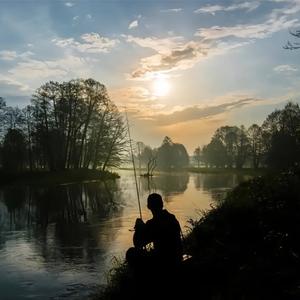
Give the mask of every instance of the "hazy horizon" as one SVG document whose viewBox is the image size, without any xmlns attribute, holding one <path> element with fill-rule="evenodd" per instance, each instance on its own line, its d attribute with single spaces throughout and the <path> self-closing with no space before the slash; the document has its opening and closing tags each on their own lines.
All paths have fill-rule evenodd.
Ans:
<svg viewBox="0 0 300 300">
<path fill-rule="evenodd" d="M 215 130 L 224 125 L 250 126 L 253 122 L 259 124 L 276 108 L 282 108 L 288 100 L 300 103 L 299 83 L 300 75 L 300 50 L 291 51 L 283 49 L 288 40 L 294 40 L 289 32 L 300 28 L 300 0 L 234 1 L 214 1 L 26 1 L 1 1 L 0 54 L 0 94 L 10 106 L 24 106 L 29 104 L 31 94 L 42 84 L 50 80 L 65 81 L 74 78 L 92 78 L 106 85 L 111 98 L 120 108 L 127 107 L 131 125 L 133 139 L 155 147 L 159 146 L 167 134 L 173 141 L 185 144 L 190 155 L 197 146 L 206 144 Z"/>
</svg>

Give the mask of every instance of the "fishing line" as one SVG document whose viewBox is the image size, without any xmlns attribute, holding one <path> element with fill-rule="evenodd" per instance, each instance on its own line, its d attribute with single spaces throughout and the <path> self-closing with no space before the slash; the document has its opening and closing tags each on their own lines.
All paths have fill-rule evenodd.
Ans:
<svg viewBox="0 0 300 300">
<path fill-rule="evenodd" d="M 138 204 L 140 217 L 142 220 L 142 214 L 140 200 L 139 188 L 138 187 L 137 177 L 135 165 L 133 151 L 131 139 L 131 137 L 129 125 L 128 117 L 126 109 L 126 107 L 125 106 L 125 111 L 127 126 L 129 140 L 131 153 L 132 162 L 133 166 L 135 182 L 136 189 L 137 195 Z"/>
</svg>

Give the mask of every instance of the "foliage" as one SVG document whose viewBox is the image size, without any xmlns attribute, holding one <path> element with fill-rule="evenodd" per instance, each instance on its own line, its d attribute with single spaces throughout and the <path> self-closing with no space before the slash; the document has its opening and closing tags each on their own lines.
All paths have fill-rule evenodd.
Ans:
<svg viewBox="0 0 300 300">
<path fill-rule="evenodd" d="M 37 169 L 57 170 L 87 168 L 95 169 L 100 168 L 104 171 L 108 168 L 120 165 L 126 146 L 126 129 L 122 118 L 117 108 L 109 98 L 104 85 L 92 79 L 77 79 L 62 83 L 51 81 L 44 84 L 36 90 L 32 97 L 32 104 L 23 109 L 7 107 L 1 99 L 0 106 L 0 121 L 6 133 L 13 129 L 20 130 L 24 136 L 26 144 L 24 148 L 27 152 L 27 158 L 26 165 L 30 170 Z"/>
<path fill-rule="evenodd" d="M 219 206 L 204 214 L 200 220 L 192 221 L 191 234 L 186 238 L 187 250 L 193 257 L 195 264 L 201 263 L 203 272 L 214 281 L 214 289 L 221 294 L 221 299 L 263 299 L 267 298 L 286 299 L 296 298 L 295 293 L 299 296 L 299 290 L 297 293 L 297 286 L 299 282 L 298 269 L 300 265 L 300 250 L 298 239 L 300 232 L 299 220 L 300 216 L 300 172 L 289 172 L 274 176 L 257 177 L 249 182 L 243 183 L 233 190 Z"/>
<path fill-rule="evenodd" d="M 166 136 L 163 141 L 162 145 L 157 149 L 157 165 L 160 170 L 169 170 L 180 169 L 185 167 L 188 166 L 189 162 L 189 157 L 185 147 L 181 144 L 177 143 L 172 143 L 174 142 L 170 138 Z"/>
<path fill-rule="evenodd" d="M 194 154 L 193 158 L 196 163 L 197 163 L 197 166 L 199 169 L 201 160 L 201 155 L 202 155 L 200 146 L 199 146 L 194 150 Z"/>
<path fill-rule="evenodd" d="M 282 169 L 292 167 L 299 164 L 300 154 L 300 109 L 298 104 L 290 102 L 281 110 L 276 110 L 268 115 L 262 126 L 255 124 L 251 125 L 248 130 L 243 126 L 239 127 L 235 126 L 224 126 L 217 129 L 209 144 L 203 147 L 201 160 L 207 166 L 221 168 L 235 168 L 240 169 L 246 165 L 251 166 L 256 169 L 262 167 L 268 167 L 274 169 Z"/>
<path fill-rule="evenodd" d="M 176 291 L 178 298 L 187 298 L 195 296 L 210 300 L 215 299 L 252 299 L 298 299 L 300 295 L 299 289 L 300 245 L 298 239 L 300 232 L 300 171 L 291 171 L 274 176 L 257 177 L 250 181 L 241 184 L 228 194 L 226 198 L 210 211 L 204 212 L 200 220 L 190 220 L 190 232 L 184 239 L 186 253 L 192 255 L 192 258 L 185 262 L 177 275 L 180 284 L 164 284 L 165 292 L 170 295 Z M 120 282 L 117 275 L 105 291 L 98 299 L 118 299 L 125 295 L 135 296 L 140 287 L 134 285 L 135 280 L 125 263 L 117 274 L 122 274 Z M 162 291 L 154 284 L 155 279 L 153 276 L 148 292 L 154 295 L 161 295 Z M 164 278 L 166 283 L 169 278 Z"/>
<path fill-rule="evenodd" d="M 25 165 L 26 154 L 25 145 L 25 139 L 23 134 L 20 130 L 16 129 L 9 129 L 5 136 L 3 144 L 2 153 L 3 165 L 3 169 L 11 171 L 17 171 L 19 172 L 23 170 Z"/>
</svg>

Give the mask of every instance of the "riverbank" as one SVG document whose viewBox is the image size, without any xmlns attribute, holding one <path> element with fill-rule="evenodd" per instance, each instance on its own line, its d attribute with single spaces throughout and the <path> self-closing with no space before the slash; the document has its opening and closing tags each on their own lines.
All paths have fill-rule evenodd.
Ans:
<svg viewBox="0 0 300 300">
<path fill-rule="evenodd" d="M 201 168 L 195 167 L 186 167 L 188 168 L 177 169 L 171 170 L 167 172 L 187 172 L 205 174 L 230 174 L 243 175 L 260 176 L 265 175 L 272 172 L 272 171 L 266 168 L 261 168 L 257 169 L 251 168 L 244 168 L 240 169 L 232 168 L 211 168 L 199 167 Z M 144 168 L 139 169 L 138 167 L 137 172 L 139 174 L 145 174 L 147 170 L 148 169 Z M 161 174 L 159 173 L 164 173 L 167 171 L 163 171 L 155 170 L 153 175 Z M 123 167 L 119 169 L 122 170 L 132 170 L 133 172 L 133 168 L 127 168 Z"/>
<path fill-rule="evenodd" d="M 118 174 L 113 172 L 85 169 L 80 169 L 76 170 L 50 171 L 38 170 L 40 171 L 26 171 L 18 173 L 6 172 L 0 169 L 0 185 L 17 184 L 27 184 L 31 185 L 48 184 L 59 184 L 76 183 L 85 181 L 98 180 L 106 180 L 119 178 Z"/>
<path fill-rule="evenodd" d="M 253 169 L 255 168 L 244 168 L 240 169 L 232 168 L 207 168 L 199 167 L 201 168 L 193 167 L 187 167 L 186 170 L 193 173 L 213 174 L 232 174 L 243 175 L 260 176 L 265 175 L 271 172 L 271 171 L 265 168 Z"/>
<path fill-rule="evenodd" d="M 293 171 L 270 176 L 258 177 L 241 184 L 228 194 L 225 200 L 221 202 L 214 208 L 207 212 L 198 220 L 191 221 L 190 233 L 186 236 L 184 245 L 186 253 L 192 256 L 183 272 L 175 279 L 180 280 L 180 284 L 165 285 L 165 291 L 156 290 L 155 276 L 149 286 L 147 282 L 141 286 L 136 284 L 143 275 L 135 276 L 124 262 L 120 263 L 119 267 L 113 268 L 107 288 L 94 298 L 97 299 L 133 299 L 146 292 L 141 289 L 148 287 L 149 293 L 159 295 L 163 292 L 181 296 L 196 296 L 202 299 L 250 299 L 300 299 L 300 278 L 298 270 L 300 269 L 300 246 L 299 242 L 300 230 L 300 171 Z"/>
</svg>

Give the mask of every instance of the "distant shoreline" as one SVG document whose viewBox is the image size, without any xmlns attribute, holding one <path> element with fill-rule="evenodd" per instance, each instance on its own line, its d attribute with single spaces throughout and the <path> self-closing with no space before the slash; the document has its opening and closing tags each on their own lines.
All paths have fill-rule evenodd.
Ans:
<svg viewBox="0 0 300 300">
<path fill-rule="evenodd" d="M 55 184 L 64 184 L 77 183 L 86 181 L 97 180 L 110 180 L 115 179 L 120 177 L 117 173 L 113 172 L 85 169 L 79 169 L 75 170 L 51 171 L 40 170 L 34 171 L 25 171 L 18 173 L 7 172 L 3 170 L 0 170 L 0 186 L 7 185 L 26 184 L 24 185 Z"/>
<path fill-rule="evenodd" d="M 270 172 L 270 170 L 266 168 L 261 168 L 257 169 L 251 168 L 244 168 L 240 169 L 232 168 L 207 168 L 199 167 L 201 168 L 193 167 L 186 167 L 188 168 L 176 169 L 175 169 L 167 171 L 160 170 L 154 171 L 153 175 L 156 175 L 161 173 L 180 172 L 187 172 L 203 174 L 229 174 L 246 175 L 259 176 L 264 175 Z M 134 169 L 132 168 L 127 168 L 123 167 L 119 169 L 122 170 L 127 170 L 129 171 Z M 142 173 L 143 172 L 147 171 L 146 168 L 141 168 Z M 139 173 L 140 168 L 136 168 L 137 172 Z"/>
<path fill-rule="evenodd" d="M 258 176 L 267 174 L 271 170 L 264 168 L 255 169 L 253 168 L 244 168 L 240 169 L 232 168 L 204 168 L 190 167 L 186 169 L 186 170 L 193 173 L 215 174 L 232 174 L 245 175 L 249 175 Z"/>
</svg>

